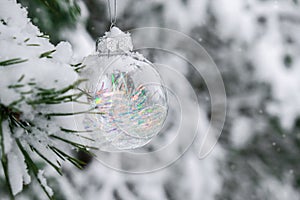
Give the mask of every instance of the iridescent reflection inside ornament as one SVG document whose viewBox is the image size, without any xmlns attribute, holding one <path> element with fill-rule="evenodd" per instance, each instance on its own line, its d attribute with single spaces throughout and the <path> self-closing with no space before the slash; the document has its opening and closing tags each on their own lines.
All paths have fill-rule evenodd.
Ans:
<svg viewBox="0 0 300 200">
<path fill-rule="evenodd" d="M 88 98 L 91 109 L 100 114 L 87 114 L 85 120 L 86 128 L 89 129 L 92 127 L 112 145 L 119 149 L 131 149 L 143 146 L 149 142 L 153 137 L 159 133 L 162 128 L 167 115 L 168 106 L 166 92 L 159 74 L 153 65 L 140 54 L 131 51 L 132 47 L 130 35 L 122 32 L 115 27 L 103 37 L 100 38 L 97 57 L 90 58 L 93 64 L 90 68 L 101 68 L 100 74 L 90 73 L 90 82 L 86 90 L 89 93 Z"/>
</svg>

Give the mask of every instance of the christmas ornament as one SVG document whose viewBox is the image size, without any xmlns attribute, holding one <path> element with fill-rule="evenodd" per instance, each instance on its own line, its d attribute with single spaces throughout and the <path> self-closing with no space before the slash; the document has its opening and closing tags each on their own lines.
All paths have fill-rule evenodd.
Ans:
<svg viewBox="0 0 300 200">
<path fill-rule="evenodd" d="M 99 38 L 96 44 L 97 54 L 88 56 L 85 60 L 86 69 L 83 71 L 82 76 L 88 79 L 84 89 L 88 97 L 91 112 L 96 114 L 87 113 L 84 121 L 87 131 L 91 129 L 113 146 L 119 149 L 131 149 L 143 146 L 149 142 L 162 128 L 167 115 L 168 106 L 166 92 L 159 74 L 154 65 L 147 60 L 143 55 L 132 51 L 133 47 L 130 34 L 122 32 L 118 27 L 112 27 L 110 31 L 105 33 L 103 37 Z"/>
</svg>

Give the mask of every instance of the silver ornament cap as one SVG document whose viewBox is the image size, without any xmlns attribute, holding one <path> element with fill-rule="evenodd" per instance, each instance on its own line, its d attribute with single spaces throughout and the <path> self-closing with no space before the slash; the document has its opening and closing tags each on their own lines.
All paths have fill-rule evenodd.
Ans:
<svg viewBox="0 0 300 200">
<path fill-rule="evenodd" d="M 122 31 L 117 27 L 112 27 L 110 31 L 106 32 L 104 36 L 99 38 L 96 42 L 96 51 L 101 55 L 106 55 L 115 54 L 117 55 L 127 53 L 133 50 L 133 46 L 131 37 L 130 33 L 126 33 Z"/>
</svg>

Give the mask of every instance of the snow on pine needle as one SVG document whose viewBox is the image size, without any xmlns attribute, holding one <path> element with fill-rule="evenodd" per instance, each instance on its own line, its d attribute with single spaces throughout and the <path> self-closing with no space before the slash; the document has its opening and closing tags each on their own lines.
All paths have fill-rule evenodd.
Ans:
<svg viewBox="0 0 300 200">
<path fill-rule="evenodd" d="M 12 197 L 22 191 L 23 185 L 31 183 L 31 178 L 30 174 L 35 177 L 48 197 L 51 198 L 53 192 L 47 185 L 37 161 L 41 160 L 50 165 L 59 173 L 61 173 L 61 162 L 67 160 L 80 168 L 83 163 L 72 156 L 71 151 L 73 149 L 87 151 L 87 147 L 91 142 L 89 138 L 83 137 L 77 131 L 65 127 L 72 127 L 70 124 L 70 117 L 75 114 L 73 110 L 76 103 L 82 97 L 82 93 L 75 88 L 84 80 L 78 80 L 76 69 L 83 66 L 77 65 L 72 65 L 72 52 L 71 45 L 66 42 L 62 42 L 55 46 L 50 43 L 48 37 L 40 32 L 27 18 L 27 11 L 13 0 L 2 0 L 0 4 L 0 113 L 0 151 L 1 165 Z"/>
</svg>

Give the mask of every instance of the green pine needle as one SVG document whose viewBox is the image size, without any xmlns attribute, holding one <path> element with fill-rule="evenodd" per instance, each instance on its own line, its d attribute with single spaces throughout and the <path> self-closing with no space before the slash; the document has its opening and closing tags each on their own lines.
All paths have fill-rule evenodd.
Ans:
<svg viewBox="0 0 300 200">
<path fill-rule="evenodd" d="M 52 58 L 52 56 L 49 56 L 56 51 L 55 49 L 53 50 L 42 53 L 39 57 L 40 58 L 44 58 L 44 57 L 48 58 Z"/>
<path fill-rule="evenodd" d="M 48 39 L 50 38 L 49 35 L 43 34 L 41 35 L 36 36 L 38 37 Z"/>
<path fill-rule="evenodd" d="M 0 61 L 0 66 L 5 66 L 17 64 L 22 63 L 28 61 L 27 59 L 15 58 L 7 60 L 3 61 Z"/>
<path fill-rule="evenodd" d="M 30 40 L 30 38 L 26 38 L 24 41 L 25 43 Z"/>
<path fill-rule="evenodd" d="M 40 44 L 28 44 L 25 46 L 40 46 Z"/>
<path fill-rule="evenodd" d="M 24 85 L 22 84 L 16 84 L 14 85 L 9 85 L 8 87 L 9 89 L 13 88 L 17 88 L 24 87 Z"/>
<path fill-rule="evenodd" d="M 80 131 L 76 130 L 66 129 L 62 127 L 59 129 L 64 132 L 71 133 L 82 133 L 93 132 L 91 131 L 86 131 L 88 130 Z"/>
<path fill-rule="evenodd" d="M 18 83 L 22 81 L 24 79 L 25 75 L 23 74 L 17 81 Z"/>
</svg>

